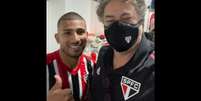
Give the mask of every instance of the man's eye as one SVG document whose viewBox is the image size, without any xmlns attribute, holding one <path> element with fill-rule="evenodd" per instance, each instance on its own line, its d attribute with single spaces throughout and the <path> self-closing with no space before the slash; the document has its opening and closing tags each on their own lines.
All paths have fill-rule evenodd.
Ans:
<svg viewBox="0 0 201 101">
<path fill-rule="evenodd" d="M 70 35 L 72 33 L 69 31 L 65 32 L 64 31 L 64 35 Z"/>
<path fill-rule="evenodd" d="M 105 22 L 108 24 L 108 25 L 114 23 L 112 22 L 116 22 L 113 20 L 109 20 Z"/>
<path fill-rule="evenodd" d="M 132 21 L 131 17 L 127 17 L 129 18 L 124 18 L 120 21 L 124 22 L 129 23 Z"/>
<path fill-rule="evenodd" d="M 104 28 L 106 31 L 109 27 L 110 26 L 104 26 Z"/>
<path fill-rule="evenodd" d="M 85 29 L 79 29 L 76 31 L 78 35 L 81 35 L 85 33 L 86 32 Z"/>
</svg>

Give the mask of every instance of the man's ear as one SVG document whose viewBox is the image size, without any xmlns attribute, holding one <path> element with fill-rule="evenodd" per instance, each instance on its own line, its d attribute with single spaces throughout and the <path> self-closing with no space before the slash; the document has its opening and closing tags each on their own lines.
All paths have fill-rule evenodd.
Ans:
<svg viewBox="0 0 201 101">
<path fill-rule="evenodd" d="M 144 33 L 144 24 L 143 24 L 139 26 L 140 33 Z"/>
<path fill-rule="evenodd" d="M 58 44 L 59 42 L 59 33 L 55 33 L 55 38 L 57 42 Z"/>
<path fill-rule="evenodd" d="M 89 32 L 87 30 L 86 35 L 87 33 L 87 37 L 88 39 Z"/>
<path fill-rule="evenodd" d="M 89 32 L 88 31 L 86 32 L 87 38 L 87 42 L 89 37 Z"/>
</svg>

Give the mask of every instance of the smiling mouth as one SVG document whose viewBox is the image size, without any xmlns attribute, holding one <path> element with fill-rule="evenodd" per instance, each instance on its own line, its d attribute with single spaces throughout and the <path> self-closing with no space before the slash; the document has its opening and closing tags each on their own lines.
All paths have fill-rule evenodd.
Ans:
<svg viewBox="0 0 201 101">
<path fill-rule="evenodd" d="M 83 48 L 79 45 L 70 45 L 70 48 L 73 49 L 77 50 Z"/>
</svg>

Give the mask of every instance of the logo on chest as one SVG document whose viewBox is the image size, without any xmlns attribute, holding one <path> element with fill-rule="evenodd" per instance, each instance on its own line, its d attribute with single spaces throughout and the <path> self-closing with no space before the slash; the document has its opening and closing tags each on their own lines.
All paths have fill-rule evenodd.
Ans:
<svg viewBox="0 0 201 101">
<path fill-rule="evenodd" d="M 131 79 L 124 76 L 122 76 L 121 81 L 121 85 L 122 93 L 124 97 L 124 99 L 125 101 L 139 93 L 140 89 L 141 83 L 140 83 L 136 81 Z"/>
<path fill-rule="evenodd" d="M 131 36 L 126 36 L 125 39 L 126 42 L 129 43 L 130 43 L 131 39 Z"/>
</svg>

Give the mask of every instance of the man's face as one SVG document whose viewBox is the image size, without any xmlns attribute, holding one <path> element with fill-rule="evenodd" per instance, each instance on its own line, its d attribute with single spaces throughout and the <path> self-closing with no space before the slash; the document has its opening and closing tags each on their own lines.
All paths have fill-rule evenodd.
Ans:
<svg viewBox="0 0 201 101">
<path fill-rule="evenodd" d="M 57 42 L 60 44 L 60 48 L 63 53 L 68 56 L 73 57 L 79 57 L 82 53 L 86 45 L 87 40 L 87 36 L 86 27 L 85 21 L 81 20 L 65 20 L 61 22 L 58 29 L 58 33 L 55 35 Z"/>
<path fill-rule="evenodd" d="M 139 21 L 139 16 L 138 16 L 136 11 L 134 7 L 131 3 L 130 1 L 124 2 L 121 1 L 123 0 L 111 0 L 106 6 L 104 10 L 103 22 L 105 26 L 107 26 L 116 21 L 120 21 L 128 23 L 135 24 Z"/>
<path fill-rule="evenodd" d="M 134 24 L 135 25 L 136 23 L 139 28 L 139 32 L 135 43 L 132 47 L 134 47 L 127 50 L 129 51 L 135 49 L 140 42 L 142 37 L 143 27 L 144 26 L 140 25 L 139 21 L 141 20 L 135 8 L 130 0 L 127 1 L 123 0 L 111 0 L 106 6 L 104 10 L 103 21 L 103 23 L 106 28 L 111 24 L 116 21 L 118 21 L 130 24 Z M 105 34 L 107 34 L 106 32 Z"/>
</svg>

